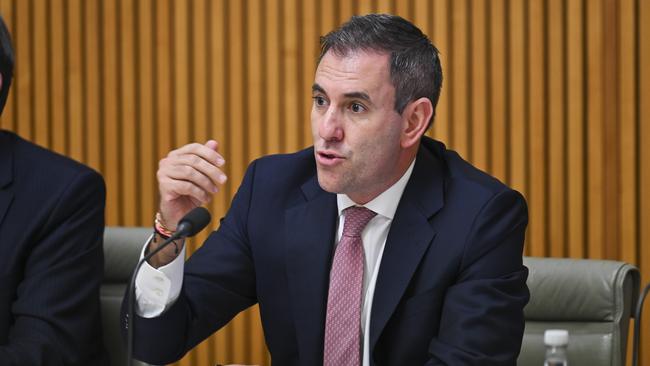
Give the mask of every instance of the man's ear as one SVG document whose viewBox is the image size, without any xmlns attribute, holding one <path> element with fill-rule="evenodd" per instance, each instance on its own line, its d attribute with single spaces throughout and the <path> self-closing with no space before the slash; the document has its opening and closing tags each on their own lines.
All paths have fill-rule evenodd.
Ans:
<svg viewBox="0 0 650 366">
<path fill-rule="evenodd" d="M 429 121 L 433 114 L 433 107 L 431 101 L 427 98 L 423 97 L 409 103 L 403 112 L 404 122 L 404 129 L 402 133 L 401 144 L 402 148 L 408 148 L 419 143 L 421 137 L 425 133 L 429 123 Z"/>
</svg>

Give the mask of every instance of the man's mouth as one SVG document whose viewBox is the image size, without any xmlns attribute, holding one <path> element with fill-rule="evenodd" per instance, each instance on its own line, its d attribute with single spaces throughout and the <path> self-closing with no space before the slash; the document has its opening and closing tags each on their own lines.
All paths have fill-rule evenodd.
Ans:
<svg viewBox="0 0 650 366">
<path fill-rule="evenodd" d="M 325 150 L 323 151 L 318 151 L 316 155 L 317 156 L 317 160 L 321 165 L 332 166 L 337 164 L 341 162 L 346 159 L 343 156 L 332 151 L 329 151 Z"/>
<path fill-rule="evenodd" d="M 322 156 L 329 159 L 337 158 L 338 156 L 336 154 L 328 153 L 320 152 L 322 153 L 318 153 Z"/>
</svg>

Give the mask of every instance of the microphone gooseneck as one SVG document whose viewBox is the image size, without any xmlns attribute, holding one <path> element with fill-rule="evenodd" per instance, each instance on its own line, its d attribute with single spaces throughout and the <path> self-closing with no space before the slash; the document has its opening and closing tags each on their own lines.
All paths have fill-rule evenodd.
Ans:
<svg viewBox="0 0 650 366">
<path fill-rule="evenodd" d="M 211 216 L 207 209 L 203 207 L 196 207 L 184 216 L 179 222 L 176 230 L 172 236 L 168 238 L 157 248 L 144 256 L 137 264 L 132 274 L 128 290 L 126 322 L 127 330 L 127 366 L 132 366 L 133 360 L 133 330 L 134 324 L 133 320 L 134 314 L 133 310 L 135 301 L 135 280 L 140 268 L 143 264 L 168 245 L 174 241 L 180 239 L 194 236 L 209 224 Z"/>
</svg>

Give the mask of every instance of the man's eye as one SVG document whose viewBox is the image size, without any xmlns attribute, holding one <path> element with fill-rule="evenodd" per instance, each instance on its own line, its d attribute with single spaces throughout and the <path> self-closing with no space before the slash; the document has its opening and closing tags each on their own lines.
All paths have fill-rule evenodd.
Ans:
<svg viewBox="0 0 650 366">
<path fill-rule="evenodd" d="M 352 112 L 356 113 L 360 113 L 365 111 L 366 109 L 364 106 L 358 103 L 353 103 L 351 106 L 351 108 Z"/>
<path fill-rule="evenodd" d="M 318 106 L 322 106 L 326 105 L 326 99 L 321 96 L 315 96 L 313 97 L 314 103 Z"/>
</svg>

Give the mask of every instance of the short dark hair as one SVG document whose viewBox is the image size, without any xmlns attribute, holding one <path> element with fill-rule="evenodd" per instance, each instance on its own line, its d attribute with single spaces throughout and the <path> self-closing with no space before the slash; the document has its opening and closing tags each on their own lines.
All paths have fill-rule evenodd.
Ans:
<svg viewBox="0 0 650 366">
<path fill-rule="evenodd" d="M 0 15 L 0 73 L 2 76 L 2 86 L 0 90 L 0 115 L 4 108 L 8 95 L 13 75 L 14 65 L 14 52 L 12 47 L 10 34 L 2 17 Z"/>
<path fill-rule="evenodd" d="M 350 52 L 359 50 L 368 51 L 386 52 L 390 54 L 390 75 L 395 91 L 395 109 L 400 115 L 410 102 L 423 97 L 429 98 L 433 106 L 433 114 L 427 127 L 431 126 L 440 94 L 442 82 L 442 71 L 439 56 L 439 52 L 426 35 L 412 23 L 398 16 L 387 14 L 370 14 L 361 16 L 354 16 L 340 27 L 320 38 L 321 50 L 318 63 L 329 50 L 340 56 L 347 56 Z"/>
</svg>

